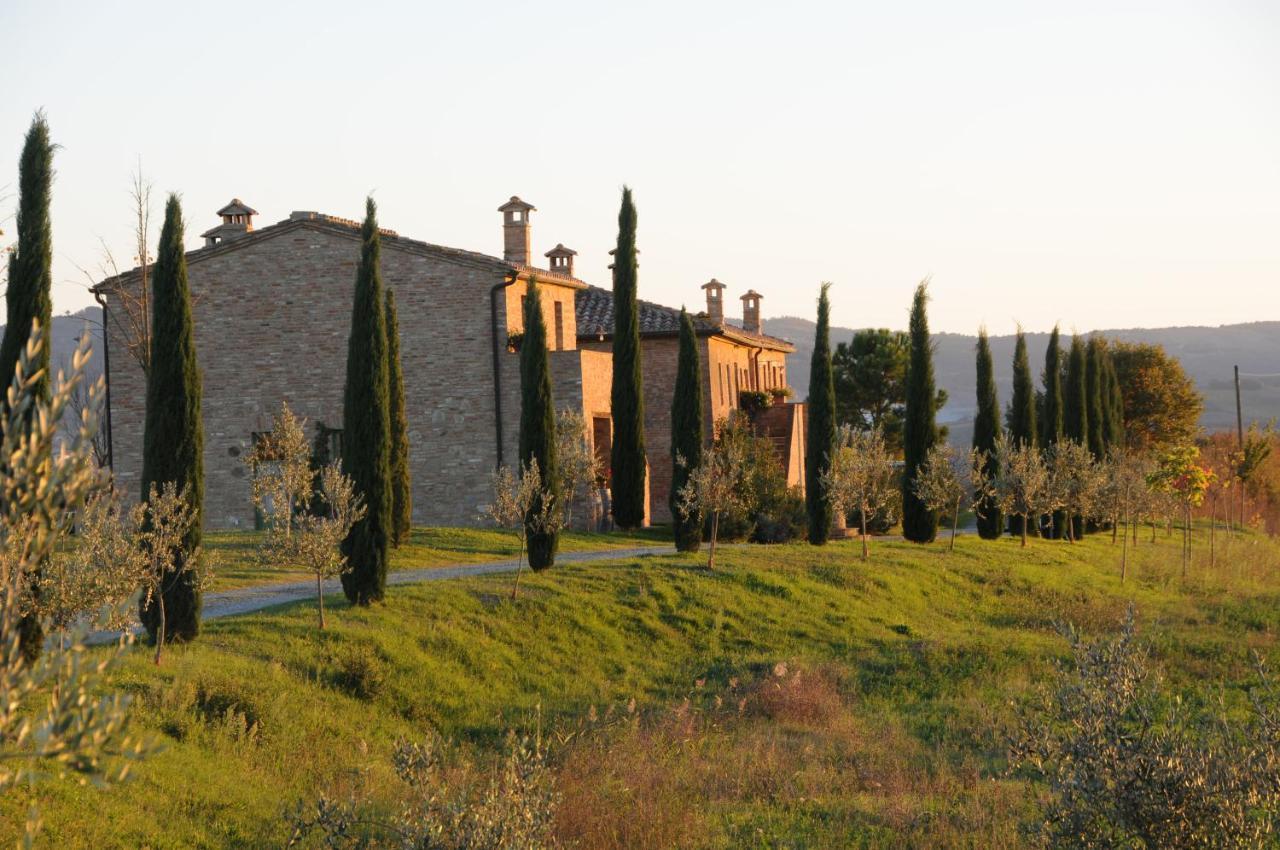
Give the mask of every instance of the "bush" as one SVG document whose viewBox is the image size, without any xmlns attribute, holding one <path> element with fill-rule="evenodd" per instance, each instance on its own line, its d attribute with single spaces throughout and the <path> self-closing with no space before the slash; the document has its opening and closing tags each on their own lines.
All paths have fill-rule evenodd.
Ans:
<svg viewBox="0 0 1280 850">
<path fill-rule="evenodd" d="M 386 666 L 384 660 L 374 649 L 364 644 L 354 644 L 346 648 L 334 661 L 335 667 L 331 675 L 331 680 L 334 686 L 355 698 L 366 701 L 372 700 L 383 691 L 386 681 Z"/>
<path fill-rule="evenodd" d="M 747 540 L 758 543 L 785 543 L 807 532 L 807 521 L 803 498 L 796 489 L 788 488 L 783 467 L 770 440 L 755 434 L 746 416 L 736 415 L 720 423 L 716 441 L 738 441 L 742 443 L 747 468 L 744 478 L 744 490 L 749 495 L 742 510 L 720 514 L 718 535 L 720 540 Z M 710 516 L 704 520 L 704 540 L 709 540 Z"/>
<path fill-rule="evenodd" d="M 1057 686 L 1024 714 L 1009 762 L 1048 784 L 1050 795 L 1041 820 L 1029 826 L 1045 844 L 1055 847 L 1239 848 L 1264 846 L 1280 821 L 1280 711 L 1264 671 L 1262 687 L 1254 694 L 1252 718 L 1241 722 L 1222 705 L 1193 712 L 1180 698 L 1166 693 L 1148 667 L 1146 650 L 1138 645 L 1131 606 L 1119 638 L 1086 644 L 1073 629 L 1067 632 L 1074 658 L 1062 668 Z"/>
<path fill-rule="evenodd" d="M 750 417 L 766 410 L 772 405 L 773 397 L 769 392 L 750 390 L 742 390 L 739 394 L 739 408 Z"/>
<path fill-rule="evenodd" d="M 769 544 L 789 542 L 807 533 L 807 515 L 804 498 L 796 487 L 785 491 L 783 495 L 772 504 L 761 506 L 755 517 L 755 523 L 750 538 L 751 542 Z"/>
</svg>

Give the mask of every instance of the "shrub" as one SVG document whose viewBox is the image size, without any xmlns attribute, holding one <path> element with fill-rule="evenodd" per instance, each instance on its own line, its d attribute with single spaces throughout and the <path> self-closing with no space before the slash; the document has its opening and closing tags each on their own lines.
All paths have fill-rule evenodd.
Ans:
<svg viewBox="0 0 1280 850">
<path fill-rule="evenodd" d="M 763 391 L 744 390 L 739 393 L 739 408 L 751 418 L 769 408 L 772 404 L 773 398 L 771 394 Z"/>
<path fill-rule="evenodd" d="M 1146 650 L 1138 644 L 1132 606 L 1118 638 L 1086 644 L 1073 629 L 1067 629 L 1073 660 L 1062 667 L 1057 685 L 1026 712 L 1011 751 L 1011 763 L 1046 782 L 1051 794 L 1040 821 L 1029 826 L 1046 844 L 1056 847 L 1242 848 L 1264 846 L 1280 820 L 1280 712 L 1267 678 L 1254 696 L 1253 717 L 1242 722 L 1221 706 L 1196 711 L 1165 691 L 1149 669 Z"/>
<path fill-rule="evenodd" d="M 381 656 L 372 648 L 365 644 L 353 644 L 346 648 L 334 661 L 335 666 L 330 678 L 334 685 L 351 696 L 361 700 L 370 701 L 383 691 L 386 680 L 386 665 Z"/>
</svg>

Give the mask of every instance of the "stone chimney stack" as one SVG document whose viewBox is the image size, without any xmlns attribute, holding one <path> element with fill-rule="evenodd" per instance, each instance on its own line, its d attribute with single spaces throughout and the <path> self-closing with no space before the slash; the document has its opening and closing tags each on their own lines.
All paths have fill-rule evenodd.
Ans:
<svg viewBox="0 0 1280 850">
<path fill-rule="evenodd" d="M 562 243 L 558 243 L 555 248 L 545 254 L 549 261 L 549 269 L 554 272 L 573 278 L 574 258 L 577 252 L 565 247 Z"/>
<path fill-rule="evenodd" d="M 517 196 L 512 196 L 508 202 L 497 209 L 503 213 L 504 241 L 504 261 L 528 265 L 531 258 L 531 227 L 529 221 L 529 213 L 537 210 L 534 206 L 523 201 Z"/>
<path fill-rule="evenodd" d="M 235 198 L 216 213 L 222 218 L 222 223 L 216 227 L 200 235 L 205 239 L 205 247 L 209 247 L 247 235 L 253 230 L 252 217 L 259 213 L 242 202 L 239 198 Z"/>
<path fill-rule="evenodd" d="M 760 301 L 762 296 L 753 290 L 749 290 L 741 298 L 743 305 L 743 327 L 746 331 L 758 334 L 762 332 L 760 313 Z"/>
<path fill-rule="evenodd" d="M 713 323 L 720 325 L 724 324 L 723 292 L 725 288 L 724 284 L 714 278 L 700 287 L 706 291 L 707 313 Z"/>
</svg>

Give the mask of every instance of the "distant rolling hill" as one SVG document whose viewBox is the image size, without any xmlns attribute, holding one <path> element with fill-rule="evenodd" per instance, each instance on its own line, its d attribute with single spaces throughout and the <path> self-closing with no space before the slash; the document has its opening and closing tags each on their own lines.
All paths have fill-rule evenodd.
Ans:
<svg viewBox="0 0 1280 850">
<path fill-rule="evenodd" d="M 1235 404 L 1232 366 L 1239 365 L 1243 375 L 1280 373 L 1280 322 L 1270 321 L 1212 327 L 1187 327 L 1103 330 L 1102 335 L 1124 341 L 1160 344 L 1181 362 L 1205 398 L 1205 410 L 1201 422 L 1208 431 L 1235 427 Z M 953 439 L 963 444 L 969 442 L 975 405 L 974 335 L 935 333 L 935 371 L 938 385 L 948 391 L 950 401 L 940 413 L 939 420 L 950 425 Z M 815 322 L 795 317 L 764 319 L 764 332 L 792 341 L 798 350 L 788 357 L 788 375 L 799 399 L 806 396 Z M 1244 419 L 1264 421 L 1280 416 L 1280 376 L 1263 378 L 1241 377 Z M 991 342 L 1002 406 L 1011 394 L 1014 336 L 992 336 Z M 1027 334 L 1034 372 L 1040 374 L 1048 333 Z M 852 339 L 854 328 L 832 327 L 832 345 Z"/>
<path fill-rule="evenodd" d="M 94 306 L 85 308 L 78 312 L 54 316 L 53 327 L 52 364 L 55 374 L 59 367 L 70 363 L 71 356 L 79 344 L 79 337 L 87 331 L 92 334 L 93 354 L 85 368 L 90 380 L 95 380 L 102 372 L 102 354 L 100 350 L 101 330 L 101 309 Z M 4 325 L 0 325 L 0 335 L 4 330 Z"/>
</svg>

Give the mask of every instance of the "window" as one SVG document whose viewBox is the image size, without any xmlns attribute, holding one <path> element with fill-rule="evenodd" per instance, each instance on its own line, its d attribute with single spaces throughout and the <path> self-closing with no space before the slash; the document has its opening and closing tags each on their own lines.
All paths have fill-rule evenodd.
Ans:
<svg viewBox="0 0 1280 850">
<path fill-rule="evenodd" d="M 563 303 L 559 301 L 554 301 L 554 308 L 555 350 L 564 350 Z"/>
<path fill-rule="evenodd" d="M 724 366 L 721 364 L 717 364 L 717 374 L 718 380 L 720 401 L 722 405 L 726 403 L 725 376 Z"/>
</svg>

